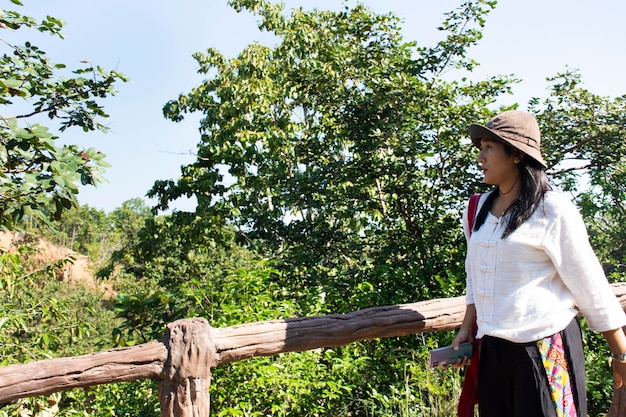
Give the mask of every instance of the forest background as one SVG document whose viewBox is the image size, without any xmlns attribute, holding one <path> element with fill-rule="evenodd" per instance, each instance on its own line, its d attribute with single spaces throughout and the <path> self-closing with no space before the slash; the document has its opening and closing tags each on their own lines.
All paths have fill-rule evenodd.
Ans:
<svg viewBox="0 0 626 417">
<path fill-rule="evenodd" d="M 213 48 L 194 54 L 203 82 L 164 104 L 163 116 L 174 123 L 198 114 L 199 140 L 193 159 L 175 180 L 156 180 L 147 195 L 156 204 L 151 208 L 140 198 L 130 199 L 109 213 L 78 204 L 80 187 L 100 184 L 107 165 L 104 153 L 60 141 L 66 130 L 107 131 L 104 99 L 115 94 L 115 83 L 128 81 L 124 74 L 87 61 L 72 71 L 31 42 L 31 33 L 43 32 L 59 38 L 63 23 L 52 16 L 38 21 L 22 15 L 19 0 L 1 16 L 6 52 L 1 59 L 0 96 L 3 111 L 0 150 L 0 219 L 2 227 L 53 241 L 90 257 L 99 284 L 111 289 L 116 296 L 105 299 L 102 292 L 53 279 L 58 265 L 31 265 L 33 246 L 26 241 L 15 251 L 2 252 L 0 276 L 0 364 L 21 363 L 44 358 L 77 355 L 160 338 L 166 324 L 182 317 L 206 317 L 214 328 L 268 319 L 347 312 L 377 305 L 388 305 L 462 295 L 464 286 L 464 240 L 458 220 L 470 194 L 485 190 L 465 129 L 471 122 L 484 121 L 502 108 L 499 101 L 518 81 L 514 76 L 468 77 L 477 66 L 468 53 L 482 38 L 482 29 L 495 1 L 466 1 L 442 17 L 440 41 L 428 47 L 402 38 L 399 18 L 357 5 L 338 10 L 282 10 L 279 5 L 259 0 L 230 1 L 232 8 L 257 15 L 260 28 L 280 40 L 272 47 L 253 42 L 233 59 Z M 443 333 L 361 342 L 342 347 L 247 360 L 214 370 L 211 397 L 212 415 L 341 416 L 452 416 L 460 382 L 459 372 L 427 369 L 428 349 L 449 343 L 454 334 Z M 624 208 L 625 96 L 603 97 L 583 88 L 577 70 L 567 70 L 548 80 L 549 96 L 531 99 L 524 108 L 536 114 L 543 133 L 543 145 L 552 183 L 572 197 L 585 217 L 590 238 L 611 282 L 624 280 Z M 54 405 L 57 415 L 159 415 L 154 382 L 141 381 L 69 391 L 47 398 L 35 398 L 1 406 L 0 415 L 15 415 L 18 409 L 34 412 Z M 610 402 L 612 376 L 606 360 L 606 348 L 596 334 L 585 330 L 590 415 L 602 416 Z M 179 198 L 193 198 L 198 202 L 193 211 L 170 209 Z"/>
</svg>

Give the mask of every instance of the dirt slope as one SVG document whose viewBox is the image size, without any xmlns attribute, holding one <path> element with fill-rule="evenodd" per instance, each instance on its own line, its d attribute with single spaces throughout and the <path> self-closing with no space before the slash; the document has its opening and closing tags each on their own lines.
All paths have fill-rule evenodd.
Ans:
<svg viewBox="0 0 626 417">
<path fill-rule="evenodd" d="M 66 248 L 52 244 L 39 238 L 34 238 L 21 233 L 4 231 L 0 231 L 0 252 L 14 251 L 19 243 L 29 242 L 36 246 L 37 250 L 31 259 L 32 263 L 31 270 L 35 270 L 43 266 L 48 263 L 68 258 L 70 256 L 74 257 L 74 262 L 65 264 L 64 268 L 56 271 L 57 278 L 63 281 L 75 283 L 91 288 L 97 287 L 90 265 L 88 257 L 72 251 Z"/>
</svg>

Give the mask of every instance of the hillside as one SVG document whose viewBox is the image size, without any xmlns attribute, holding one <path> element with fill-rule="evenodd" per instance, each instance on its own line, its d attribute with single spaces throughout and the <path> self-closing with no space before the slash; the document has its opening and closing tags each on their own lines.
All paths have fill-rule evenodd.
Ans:
<svg viewBox="0 0 626 417">
<path fill-rule="evenodd" d="M 88 257 L 86 256 L 36 237 L 21 233 L 5 231 L 0 231 L 0 251 L 5 252 L 14 252 L 20 244 L 27 243 L 31 244 L 35 249 L 33 254 L 29 255 L 27 264 L 29 273 L 44 267 L 48 264 L 65 259 L 73 259 L 73 262 L 66 262 L 63 267 L 56 270 L 55 274 L 58 279 L 64 282 L 79 284 L 88 288 L 106 290 L 97 284 Z"/>
</svg>

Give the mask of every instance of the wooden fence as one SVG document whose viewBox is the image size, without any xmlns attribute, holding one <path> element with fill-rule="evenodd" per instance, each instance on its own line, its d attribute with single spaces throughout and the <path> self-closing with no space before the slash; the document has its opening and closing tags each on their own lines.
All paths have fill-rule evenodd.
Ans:
<svg viewBox="0 0 626 417">
<path fill-rule="evenodd" d="M 258 356 L 269 356 L 281 353 L 344 345 L 361 340 L 402 336 L 424 332 L 439 332 L 460 327 L 465 308 L 464 296 L 391 306 L 375 307 L 344 314 L 258 322 L 223 328 L 212 328 L 205 319 L 199 318 L 180 320 L 169 324 L 162 339 L 131 347 L 113 349 L 82 356 L 39 361 L 23 364 L 0 367 L 0 404 L 23 398 L 49 394 L 74 388 L 151 378 L 159 381 L 158 393 L 162 417 L 209 417 L 211 369 L 227 363 Z M 626 416 L 626 387 L 615 391 L 608 417 Z M 626 308 L 626 282 L 611 285 L 622 306 Z"/>
</svg>

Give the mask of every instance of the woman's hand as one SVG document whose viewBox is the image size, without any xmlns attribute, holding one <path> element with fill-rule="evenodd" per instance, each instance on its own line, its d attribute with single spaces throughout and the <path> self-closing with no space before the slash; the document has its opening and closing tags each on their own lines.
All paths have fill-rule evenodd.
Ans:
<svg viewBox="0 0 626 417">
<path fill-rule="evenodd" d="M 614 385 L 616 389 L 623 387 L 626 380 L 626 364 L 612 359 L 612 365 L 614 377 Z"/>
<path fill-rule="evenodd" d="M 455 351 L 458 351 L 461 343 L 468 342 L 473 342 L 473 337 L 470 331 L 468 331 L 465 329 L 461 328 L 452 343 L 452 346 Z M 463 367 L 469 365 L 471 362 L 471 356 L 469 357 L 465 356 L 465 357 L 457 360 L 457 362 L 449 365 L 450 367 L 457 368 Z"/>
</svg>

